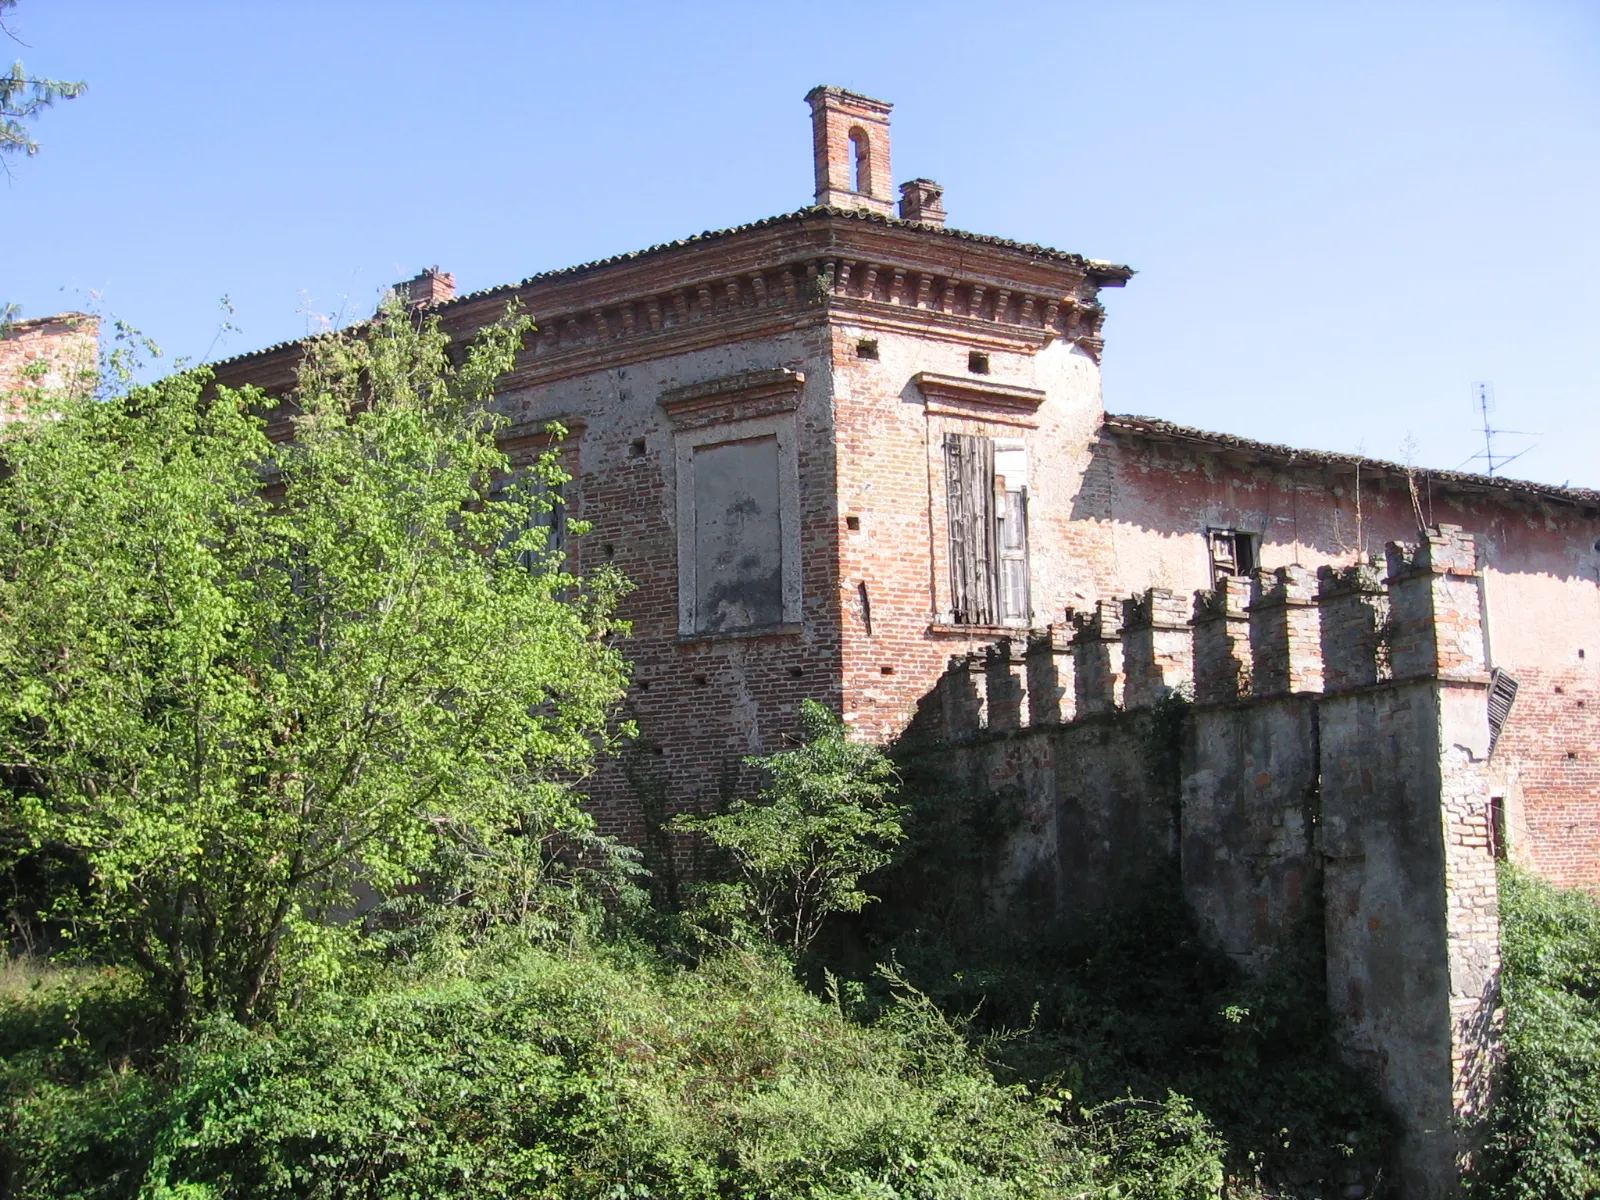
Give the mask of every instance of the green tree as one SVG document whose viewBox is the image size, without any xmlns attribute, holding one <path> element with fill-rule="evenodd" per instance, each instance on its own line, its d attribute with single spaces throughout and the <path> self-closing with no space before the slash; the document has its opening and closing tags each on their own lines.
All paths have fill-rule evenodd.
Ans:
<svg viewBox="0 0 1600 1200">
<path fill-rule="evenodd" d="M 1499 878 L 1506 1054 L 1486 1140 L 1467 1194 L 1492 1200 L 1587 1200 L 1600 1195 L 1600 902 L 1583 890 L 1559 888 L 1522 869 L 1503 865 Z"/>
<path fill-rule="evenodd" d="M 105 398 L 35 397 L 35 410 L 53 413 L 8 437 L 0 493 L 0 795 L 6 823 L 30 845 L 81 855 L 91 883 L 59 904 L 114 955 L 135 961 L 179 1021 L 197 1010 L 227 1010 L 248 1023 L 269 1015 L 282 989 L 332 978 L 362 935 L 348 911 L 359 894 L 392 894 L 416 883 L 442 841 L 492 847 L 501 838 L 582 836 L 590 827 L 569 784 L 590 764 L 625 681 L 625 665 L 608 641 L 615 576 L 571 577 L 549 549 L 537 513 L 563 475 L 549 454 L 505 488 L 508 469 L 487 404 L 530 323 L 513 315 L 485 329 L 454 365 L 436 320 L 417 321 L 394 304 L 367 327 L 311 343 L 294 397 L 295 439 L 279 445 L 268 440 L 259 393 L 216 387 L 198 370 Z"/>
<path fill-rule="evenodd" d="M 28 75 L 21 61 L 16 61 L 8 73 L 0 73 L 0 165 L 4 164 L 4 155 L 19 153 L 29 156 L 36 154 L 39 148 L 25 123 L 58 100 L 75 98 L 85 90 L 86 84 Z M 16 6 L 17 0 L 0 0 L 0 31 L 16 37 L 6 25 L 6 14 Z"/>
<path fill-rule="evenodd" d="M 903 839 L 901 810 L 893 801 L 897 780 L 892 764 L 877 747 L 849 741 L 844 723 L 816 701 L 805 700 L 800 708 L 804 743 L 795 748 L 745 760 L 769 773 L 771 782 L 755 801 L 735 800 L 727 812 L 705 817 L 681 815 L 672 822 L 677 830 L 702 833 L 729 854 L 738 879 L 703 889 L 708 913 L 751 923 L 767 938 L 798 956 L 806 951 L 831 913 L 860 911 L 872 898 L 859 886 L 862 877 L 890 862 L 892 848 Z"/>
</svg>

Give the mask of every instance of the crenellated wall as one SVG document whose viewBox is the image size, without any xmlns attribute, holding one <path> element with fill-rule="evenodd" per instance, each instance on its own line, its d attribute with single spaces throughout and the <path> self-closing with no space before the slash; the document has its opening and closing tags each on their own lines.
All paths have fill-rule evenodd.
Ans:
<svg viewBox="0 0 1600 1200">
<path fill-rule="evenodd" d="M 1401 1123 L 1404 1195 L 1429 1198 L 1451 1194 L 1488 1100 L 1498 1049 L 1498 921 L 1482 596 L 1473 537 L 1449 525 L 1423 531 L 1418 544 L 1389 544 L 1386 567 L 1281 567 L 1195 593 L 1191 603 L 1160 587 L 1071 616 L 1071 634 L 1059 628 L 954 659 L 923 713 L 922 728 L 939 733 L 948 776 L 1013 795 L 1021 820 L 986 871 L 986 903 L 994 909 L 1046 899 L 1062 911 L 1104 905 L 1160 876 L 1177 881 L 1213 941 L 1248 970 L 1259 971 L 1293 938 L 1319 935 L 1325 948 L 1327 1001 L 1340 1051 L 1372 1077 Z"/>
</svg>

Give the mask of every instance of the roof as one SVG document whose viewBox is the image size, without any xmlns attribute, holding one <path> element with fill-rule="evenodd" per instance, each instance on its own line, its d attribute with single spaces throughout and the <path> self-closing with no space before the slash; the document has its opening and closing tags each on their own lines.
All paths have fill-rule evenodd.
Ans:
<svg viewBox="0 0 1600 1200">
<path fill-rule="evenodd" d="M 905 221 L 875 212 L 827 206 L 814 206 L 723 229 L 709 231 L 621 254 L 531 275 L 521 280 L 468 293 L 432 306 L 430 311 L 440 312 L 462 304 L 510 293 L 548 281 L 568 279 L 591 272 L 755 231 L 821 217 L 835 217 L 912 230 L 969 243 L 974 243 L 1025 254 L 1032 258 L 1069 264 L 1081 268 L 1112 286 L 1119 286 L 1135 273 L 1130 267 L 1034 244 L 923 223 Z M 282 351 L 310 340 L 301 337 L 222 359 L 211 366 L 232 364 Z"/>
<path fill-rule="evenodd" d="M 1312 466 L 1339 466 L 1376 472 L 1423 475 L 1431 482 L 1465 490 L 1534 497 L 1571 504 L 1600 508 L 1600 491 L 1539 483 L 1476 473 L 1413 467 L 1359 455 L 1297 448 L 1193 428 L 1156 418 L 1133 415 L 1106 414 L 1103 425 L 1111 431 L 1154 440 L 1182 442 L 1220 450 L 1234 450 L 1288 464 Z"/>
</svg>

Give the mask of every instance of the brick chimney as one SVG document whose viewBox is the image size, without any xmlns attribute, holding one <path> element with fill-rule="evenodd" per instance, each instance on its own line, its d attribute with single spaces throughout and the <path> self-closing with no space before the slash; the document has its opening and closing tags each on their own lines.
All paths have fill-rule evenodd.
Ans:
<svg viewBox="0 0 1600 1200">
<path fill-rule="evenodd" d="M 900 185 L 901 198 L 899 208 L 899 215 L 903 220 L 943 227 L 946 220 L 946 213 L 942 203 L 943 187 L 930 179 L 919 178 Z"/>
<path fill-rule="evenodd" d="M 812 109 L 817 205 L 868 210 L 888 216 L 894 215 L 890 166 L 889 114 L 892 104 L 841 89 L 818 85 L 805 96 Z"/>
<path fill-rule="evenodd" d="M 453 299 L 455 294 L 455 283 L 453 274 L 441 272 L 439 267 L 435 265 L 422 271 L 419 275 L 396 285 L 394 289 L 404 304 L 414 309 L 430 307 Z"/>
</svg>

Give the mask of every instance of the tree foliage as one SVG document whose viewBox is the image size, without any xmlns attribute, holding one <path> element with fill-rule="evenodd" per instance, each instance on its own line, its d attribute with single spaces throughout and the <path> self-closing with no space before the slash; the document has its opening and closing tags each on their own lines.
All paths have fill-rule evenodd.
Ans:
<svg viewBox="0 0 1600 1200">
<path fill-rule="evenodd" d="M 87 84 L 29 75 L 21 61 L 16 61 L 8 72 L 0 72 L 0 166 L 8 154 L 35 155 L 40 147 L 33 139 L 26 123 L 60 99 L 72 99 L 82 94 Z M 5 23 L 8 11 L 16 7 L 17 0 L 0 0 L 0 31 L 10 33 Z"/>
<path fill-rule="evenodd" d="M 859 886 L 862 877 L 890 862 L 892 848 L 902 840 L 901 811 L 893 801 L 896 779 L 893 766 L 878 747 L 849 741 L 843 722 L 818 703 L 807 699 L 801 706 L 803 745 L 746 761 L 768 772 L 771 781 L 754 802 L 736 798 L 726 812 L 705 817 L 679 816 L 673 827 L 703 834 L 728 853 L 738 878 L 703 889 L 711 914 L 748 921 L 768 939 L 798 956 L 806 951 L 831 913 L 859 911 L 872 898 Z"/>
<path fill-rule="evenodd" d="M 334 977 L 362 927 L 348 916 L 358 897 L 413 887 L 441 843 L 579 835 L 589 827 L 568 784 L 589 764 L 624 681 L 624 664 L 607 639 L 616 579 L 566 575 L 536 518 L 561 471 L 548 453 L 495 503 L 486 502 L 509 470 L 486 405 L 529 323 L 513 316 L 489 327 L 452 363 L 446 335 L 393 306 L 369 327 L 312 343 L 293 398 L 294 440 L 269 441 L 259 393 L 216 387 L 198 370 L 102 399 L 61 396 L 6 442 L 0 507 L 0 755 L 5 764 L 4 820 L 28 845 L 82 857 L 89 886 L 57 898 L 57 912 L 150 978 L 175 1018 L 220 1008 L 247 1022 L 266 1016 L 283 990 Z"/>
<path fill-rule="evenodd" d="M 1561 889 L 1510 866 L 1501 870 L 1501 936 L 1507 1055 L 1488 1140 L 1471 1194 L 1501 1200 L 1583 1200 L 1600 1194 L 1600 903 L 1585 892 Z"/>
</svg>

